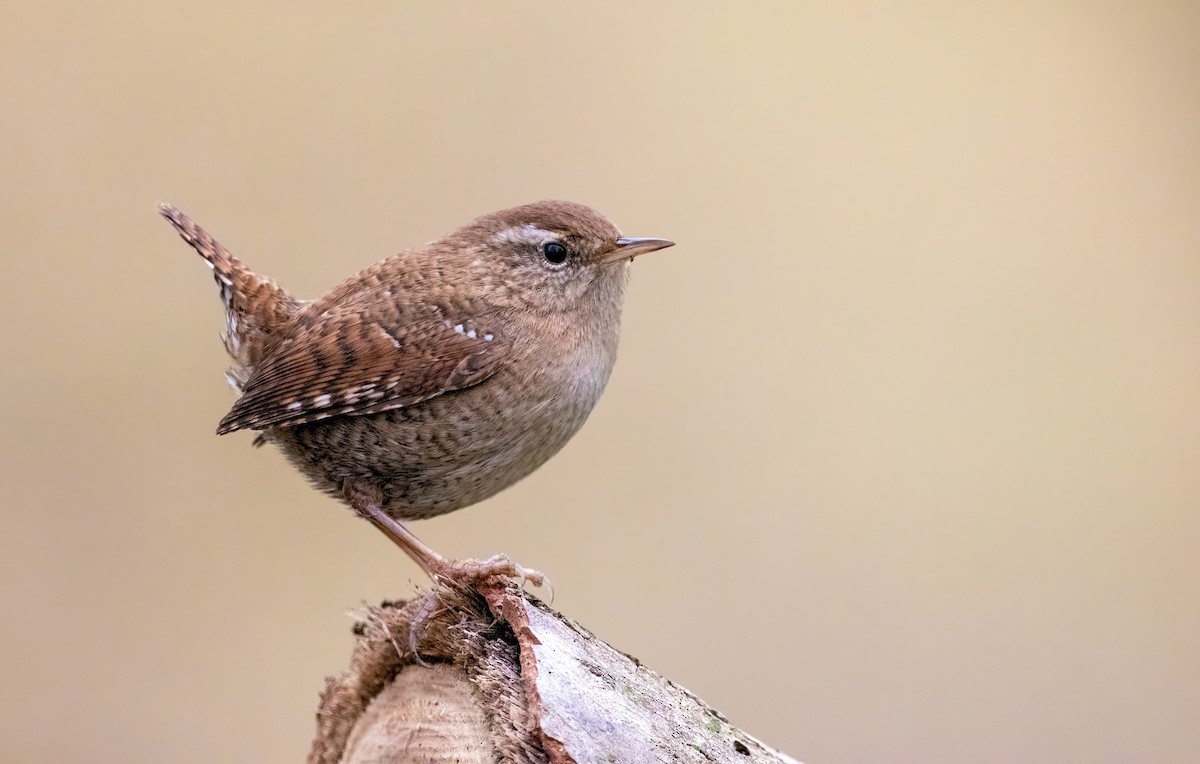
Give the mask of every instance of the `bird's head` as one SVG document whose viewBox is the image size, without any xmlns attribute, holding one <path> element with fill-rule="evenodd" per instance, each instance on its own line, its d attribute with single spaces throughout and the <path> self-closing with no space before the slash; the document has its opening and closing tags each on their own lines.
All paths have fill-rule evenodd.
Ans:
<svg viewBox="0 0 1200 764">
<path fill-rule="evenodd" d="M 623 237 L 618 228 L 599 212 L 583 205 L 562 201 L 540 201 L 481 216 L 448 237 L 468 258 L 467 271 L 480 281 L 484 292 L 504 292 L 502 299 L 539 312 L 556 313 L 584 310 L 590 305 L 602 303 L 620 305 L 628 279 L 628 265 L 639 255 L 672 246 L 673 242 L 664 239 Z"/>
</svg>

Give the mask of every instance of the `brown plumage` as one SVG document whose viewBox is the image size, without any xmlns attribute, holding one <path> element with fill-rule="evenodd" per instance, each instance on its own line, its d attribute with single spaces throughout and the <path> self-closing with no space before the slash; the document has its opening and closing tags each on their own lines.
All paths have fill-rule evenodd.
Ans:
<svg viewBox="0 0 1200 764">
<path fill-rule="evenodd" d="M 226 348 L 234 362 L 227 378 L 241 396 L 217 427 L 220 434 L 246 429 L 258 431 L 260 440 L 276 444 L 317 487 L 350 503 L 410 553 L 433 576 L 444 578 L 529 574 L 503 557 L 480 563 L 447 563 L 394 521 L 442 514 L 483 500 L 527 475 L 556 453 L 583 423 L 605 387 L 616 356 L 621 314 L 631 258 L 672 244 L 661 239 L 627 239 L 600 213 L 578 204 L 548 200 L 485 215 L 439 239 L 378 262 L 311 302 L 296 300 L 271 281 L 252 272 L 182 213 L 165 204 L 160 211 L 212 267 L 227 311 Z"/>
</svg>

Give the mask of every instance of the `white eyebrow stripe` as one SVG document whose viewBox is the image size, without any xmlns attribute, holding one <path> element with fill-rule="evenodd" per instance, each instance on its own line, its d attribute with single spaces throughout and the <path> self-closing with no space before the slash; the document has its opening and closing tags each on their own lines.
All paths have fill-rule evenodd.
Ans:
<svg viewBox="0 0 1200 764">
<path fill-rule="evenodd" d="M 514 243 L 539 246 L 558 237 L 556 233 L 539 228 L 531 223 L 523 225 L 511 227 L 494 234 L 493 240 L 499 243 Z"/>
</svg>

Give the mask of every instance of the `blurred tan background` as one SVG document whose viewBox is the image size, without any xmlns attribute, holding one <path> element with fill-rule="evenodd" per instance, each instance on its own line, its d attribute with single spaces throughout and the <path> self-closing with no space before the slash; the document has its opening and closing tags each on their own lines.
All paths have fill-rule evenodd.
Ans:
<svg viewBox="0 0 1200 764">
<path fill-rule="evenodd" d="M 415 527 L 436 548 L 455 557 L 505 552 L 552 575 L 561 609 L 725 711 L 735 724 L 808 762 L 1200 762 L 1200 8 L 1194 3 L 728 4 L 389 3 L 6 3 L 0 13 L 0 236 L 4 260 L 0 554 L 0 758 L 3 762 L 288 762 L 306 754 L 322 677 L 346 666 L 353 607 L 412 592 L 417 570 L 373 530 L 306 486 L 275 452 L 211 433 L 232 399 L 222 379 L 221 311 L 208 270 L 153 211 L 156 200 L 174 201 L 255 267 L 310 297 L 363 266 L 487 211 L 548 196 L 578 200 L 605 210 L 628 234 L 673 237 L 680 245 L 636 264 L 620 361 L 605 398 L 575 442 L 536 475 L 492 501 Z"/>
</svg>

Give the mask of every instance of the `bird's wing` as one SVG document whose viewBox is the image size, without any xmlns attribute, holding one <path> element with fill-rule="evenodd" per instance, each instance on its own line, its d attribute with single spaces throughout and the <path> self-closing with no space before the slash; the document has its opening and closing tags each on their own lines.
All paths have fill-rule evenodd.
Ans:
<svg viewBox="0 0 1200 764">
<path fill-rule="evenodd" d="M 293 426 L 341 415 L 364 415 L 412 405 L 446 392 L 470 387 L 484 381 L 501 367 L 511 347 L 511 337 L 505 337 L 487 319 L 451 320 L 440 315 L 415 321 L 365 321 L 358 312 L 325 314 L 301 325 L 270 352 L 249 377 L 238 400 L 218 426 L 219 435 L 245 428 L 259 430 L 274 426 Z"/>
</svg>

